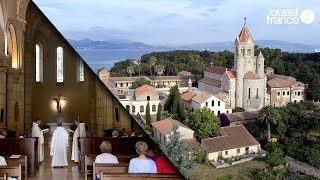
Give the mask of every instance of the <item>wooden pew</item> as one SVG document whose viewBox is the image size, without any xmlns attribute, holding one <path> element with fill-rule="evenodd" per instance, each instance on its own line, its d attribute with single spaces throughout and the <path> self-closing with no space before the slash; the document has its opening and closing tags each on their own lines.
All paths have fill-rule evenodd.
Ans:
<svg viewBox="0 0 320 180">
<path fill-rule="evenodd" d="M 135 144 L 139 141 L 143 141 L 147 142 L 149 149 L 151 149 L 156 146 L 153 141 L 149 138 L 143 137 L 120 137 L 116 138 L 106 137 L 81 137 L 80 139 L 79 137 L 80 158 L 80 168 L 82 173 L 84 174 L 85 172 L 85 155 L 97 154 L 101 154 L 100 146 L 103 141 L 109 141 L 112 145 L 112 150 L 111 154 L 132 155 L 136 155 Z"/>
<path fill-rule="evenodd" d="M 2 174 L 4 175 L 0 175 L 0 180 L 7 180 L 7 174 Z"/>
<path fill-rule="evenodd" d="M 108 163 L 110 164 L 93 163 L 93 179 L 95 179 L 97 173 L 98 175 L 100 172 L 105 173 L 123 173 L 128 173 L 128 169 L 129 163 L 124 163 L 114 164 Z"/>
<path fill-rule="evenodd" d="M 113 173 L 115 174 L 109 174 L 101 172 L 100 173 L 100 180 L 124 180 L 133 179 L 140 180 L 138 179 L 154 180 L 181 180 L 185 179 L 182 175 L 178 174 L 149 174 L 131 173 L 127 173 L 119 174 Z"/>
<path fill-rule="evenodd" d="M 24 179 L 27 179 L 28 170 L 27 161 L 27 156 L 23 155 L 22 155 L 18 158 L 9 158 L 12 156 L 5 155 L 4 157 L 6 160 L 7 165 L 10 166 L 16 166 L 20 164 L 21 164 L 22 172 L 23 177 L 24 175 Z"/>
<path fill-rule="evenodd" d="M 38 168 L 38 147 L 37 138 L 2 138 L 4 139 L 0 139 L 0 154 L 3 155 L 10 155 L 14 154 L 21 155 L 27 155 L 27 159 L 28 175 L 34 176 Z"/>
<path fill-rule="evenodd" d="M 16 177 L 20 180 L 22 179 L 21 164 L 17 165 L 19 166 L 0 166 L 0 174 L 2 177 L 5 173 L 7 176 Z"/>
<path fill-rule="evenodd" d="M 92 174 L 93 170 L 93 164 L 97 155 L 85 155 L 85 179 L 87 179 L 87 176 Z M 118 162 L 121 163 L 129 163 L 131 159 L 137 157 L 137 155 L 114 155 L 118 158 Z"/>
</svg>

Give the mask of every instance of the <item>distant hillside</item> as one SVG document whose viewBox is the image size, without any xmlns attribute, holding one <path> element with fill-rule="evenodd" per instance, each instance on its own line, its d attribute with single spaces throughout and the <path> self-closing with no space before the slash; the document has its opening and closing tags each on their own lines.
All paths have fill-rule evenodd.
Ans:
<svg viewBox="0 0 320 180">
<path fill-rule="evenodd" d="M 150 45 L 141 42 L 123 41 L 125 40 L 113 41 L 96 41 L 86 38 L 87 39 L 77 40 L 68 39 L 69 42 L 74 48 L 79 49 L 157 49 L 158 47 Z"/>
<path fill-rule="evenodd" d="M 302 52 L 306 53 L 309 52 L 314 52 L 314 50 L 320 47 L 320 45 L 309 45 L 297 43 L 292 43 L 284 41 L 274 40 L 256 40 L 254 43 L 260 47 L 265 47 L 274 48 L 272 49 L 278 48 L 286 52 Z M 204 50 L 217 51 L 221 51 L 226 50 L 233 51 L 234 49 L 234 42 L 232 41 L 227 41 L 225 42 L 202 43 L 190 44 L 184 45 L 189 49 Z"/>
<path fill-rule="evenodd" d="M 77 40 L 67 39 L 73 47 L 77 49 L 149 49 L 160 50 L 158 49 L 167 50 L 203 50 L 216 51 L 214 52 L 227 50 L 232 51 L 234 50 L 234 41 L 219 42 L 201 43 L 189 44 L 177 46 L 157 46 L 151 45 L 141 42 L 135 42 L 127 40 L 118 40 L 100 41 L 96 41 L 86 38 L 87 39 Z M 298 43 L 292 43 L 284 41 L 274 40 L 256 40 L 254 43 L 260 47 L 278 48 L 286 52 L 301 52 L 305 53 L 309 52 L 314 52 L 316 48 L 320 48 L 320 45 L 309 45 Z"/>
</svg>

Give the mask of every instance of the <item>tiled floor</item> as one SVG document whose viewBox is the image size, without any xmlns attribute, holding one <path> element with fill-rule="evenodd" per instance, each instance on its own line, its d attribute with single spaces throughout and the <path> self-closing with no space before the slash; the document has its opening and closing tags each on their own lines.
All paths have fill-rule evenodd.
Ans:
<svg viewBox="0 0 320 180">
<path fill-rule="evenodd" d="M 50 138 L 45 138 L 45 142 L 44 149 L 45 157 L 44 161 L 40 164 L 38 173 L 33 177 L 28 177 L 28 179 L 35 180 L 79 180 L 86 179 L 81 175 L 80 170 L 78 167 L 78 164 L 73 161 L 71 161 L 72 138 L 69 139 L 68 152 L 67 151 L 68 163 L 68 167 L 60 168 L 51 168 L 51 158 L 49 152 L 49 150 Z"/>
</svg>

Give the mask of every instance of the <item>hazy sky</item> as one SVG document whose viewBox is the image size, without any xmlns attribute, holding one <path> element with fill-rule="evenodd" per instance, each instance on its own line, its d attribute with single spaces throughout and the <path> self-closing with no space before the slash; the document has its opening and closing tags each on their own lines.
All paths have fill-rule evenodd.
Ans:
<svg viewBox="0 0 320 180">
<path fill-rule="evenodd" d="M 320 44 L 320 0 L 212 0 L 33 0 L 58 29 L 66 38 L 77 39 L 90 38 L 95 40 L 126 39 L 134 41 L 139 41 L 151 44 L 181 44 L 211 42 L 229 41 L 233 41 L 238 34 L 244 22 L 244 17 L 247 17 L 247 22 L 254 39 L 265 40 L 285 40 L 291 42 L 298 42 L 308 44 Z M 313 13 L 315 17 L 313 23 L 307 24 L 303 23 L 300 17 L 304 9 L 310 9 Z M 297 24 L 293 25 L 283 24 L 275 24 L 280 18 L 285 19 L 288 24 L 295 18 Z M 308 23 L 313 19 L 312 13 L 307 10 L 307 16 L 302 16 L 309 19 Z M 268 15 L 273 18 L 267 22 Z"/>
</svg>

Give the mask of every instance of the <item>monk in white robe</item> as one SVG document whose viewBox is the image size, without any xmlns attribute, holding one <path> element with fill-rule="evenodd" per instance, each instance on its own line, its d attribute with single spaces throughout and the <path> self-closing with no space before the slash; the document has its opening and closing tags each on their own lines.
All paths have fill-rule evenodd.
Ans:
<svg viewBox="0 0 320 180">
<path fill-rule="evenodd" d="M 68 134 L 65 128 L 61 127 L 62 123 L 58 123 L 58 127 L 54 130 L 52 138 L 50 152 L 50 156 L 52 156 L 52 161 L 51 166 L 54 167 L 68 166 L 67 155 Z"/>
<path fill-rule="evenodd" d="M 42 162 L 44 159 L 44 138 L 43 133 L 40 128 L 39 126 L 41 123 L 41 119 L 38 118 L 34 123 L 33 121 L 32 132 L 32 137 L 38 137 L 38 162 Z"/>
<path fill-rule="evenodd" d="M 74 133 L 73 136 L 72 152 L 71 156 L 71 160 L 74 160 L 75 162 L 79 162 L 79 158 L 78 141 L 78 137 L 86 137 L 85 124 L 86 123 L 80 123 L 79 118 L 75 120 L 75 123 L 77 126 L 76 130 L 72 133 Z"/>
</svg>

